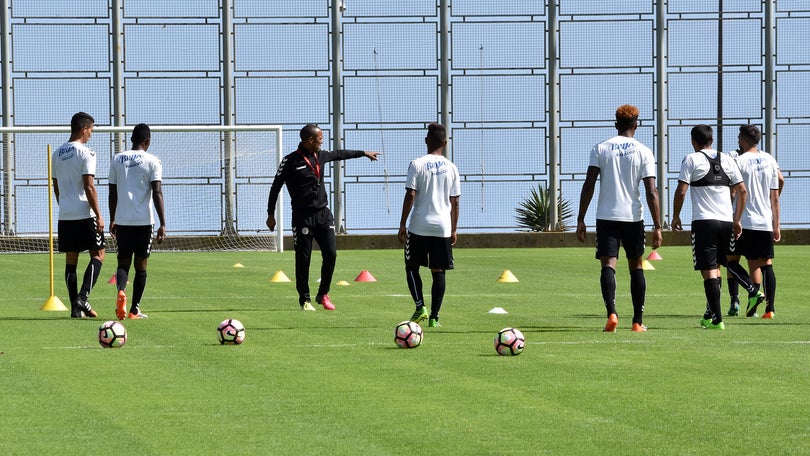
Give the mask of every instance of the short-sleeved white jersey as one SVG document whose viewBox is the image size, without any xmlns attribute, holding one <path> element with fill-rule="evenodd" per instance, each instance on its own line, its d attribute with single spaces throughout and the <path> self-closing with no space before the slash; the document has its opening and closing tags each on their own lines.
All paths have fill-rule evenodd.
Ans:
<svg viewBox="0 0 810 456">
<path fill-rule="evenodd" d="M 95 217 L 84 190 L 83 175 L 95 175 L 96 169 L 96 155 L 94 151 L 82 143 L 76 141 L 67 142 L 52 152 L 51 160 L 52 168 L 52 177 L 56 179 L 59 191 L 58 220 L 80 220 Z"/>
<path fill-rule="evenodd" d="M 691 186 L 693 182 L 700 180 L 710 172 L 710 161 L 700 152 L 695 152 L 686 156 L 682 162 L 678 181 L 690 184 L 690 189 L 692 208 L 692 221 L 699 220 L 716 220 L 732 222 L 734 214 L 730 192 L 730 187 L 722 186 Z M 721 167 L 729 178 L 731 187 L 738 184 L 743 180 L 735 160 L 727 154 L 721 154 Z M 713 159 L 717 156 L 718 151 L 710 149 L 703 149 L 704 153 Z"/>
<path fill-rule="evenodd" d="M 747 191 L 746 207 L 741 220 L 742 228 L 751 230 L 764 231 L 773 231 L 773 216 L 770 198 L 770 190 L 778 190 L 779 186 L 778 176 L 779 172 L 779 167 L 776 161 L 771 155 L 761 151 L 747 152 L 738 156 L 736 160 L 741 172 Z"/>
<path fill-rule="evenodd" d="M 162 181 L 162 165 L 159 159 L 153 155 L 143 150 L 129 150 L 116 154 L 110 163 L 109 184 L 117 186 L 117 202 L 115 218 L 114 222 L 119 225 L 132 226 L 154 225 L 152 191 L 151 182 Z"/>
<path fill-rule="evenodd" d="M 450 160 L 443 156 L 432 154 L 427 154 L 410 162 L 406 182 L 406 189 L 412 189 L 416 191 L 415 199 L 410 218 L 408 229 L 412 233 L 423 236 L 450 237 L 452 228 L 450 197 L 460 196 L 460 178 L 457 168 Z"/>
<path fill-rule="evenodd" d="M 635 139 L 623 136 L 617 136 L 593 146 L 590 154 L 589 165 L 600 168 L 600 183 L 596 219 L 629 222 L 635 222 L 643 220 L 643 209 L 641 201 L 639 187 L 642 180 L 647 177 L 655 177 L 655 159 L 651 150 Z"/>
</svg>

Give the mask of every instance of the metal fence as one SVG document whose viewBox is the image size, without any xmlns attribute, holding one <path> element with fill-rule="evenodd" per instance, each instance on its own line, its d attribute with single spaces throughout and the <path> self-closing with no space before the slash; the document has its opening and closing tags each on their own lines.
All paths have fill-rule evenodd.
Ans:
<svg viewBox="0 0 810 456">
<path fill-rule="evenodd" d="M 715 126 L 718 149 L 735 150 L 738 125 L 758 123 L 766 135 L 762 145 L 778 159 L 786 179 L 782 207 L 784 227 L 810 227 L 810 213 L 800 201 L 810 186 L 810 163 L 802 147 L 810 133 L 810 55 L 805 32 L 810 29 L 810 3 L 799 0 L 630 0 L 619 2 L 583 0 L 481 2 L 477 0 L 414 0 L 401 2 L 317 0 L 275 1 L 253 0 L 75 0 L 69 8 L 57 8 L 48 0 L 11 0 L 2 2 L 3 126 L 65 125 L 76 110 L 92 113 L 98 125 L 171 124 L 194 125 L 283 124 L 286 152 L 295 149 L 299 127 L 312 121 L 323 126 L 326 145 L 384 152 L 379 163 L 356 159 L 328 170 L 333 205 L 341 227 L 353 233 L 393 231 L 398 227 L 407 162 L 425 153 L 424 132 L 427 122 L 442 121 L 451 129 L 450 155 L 463 175 L 460 226 L 465 231 L 516 231 L 515 209 L 534 187 L 545 186 L 576 204 L 593 144 L 614 135 L 613 113 L 623 103 L 638 105 L 642 114 L 638 138 L 653 149 L 659 161 L 659 184 L 666 219 L 682 157 L 690 152 L 689 129 L 698 122 Z M 17 171 L 29 152 L 4 141 L 2 199 L 12 203 L 19 188 L 45 176 L 21 179 Z M 3 232 L 11 231 L 9 214 L 3 213 Z M 594 225 L 592 208 L 585 223 Z"/>
</svg>

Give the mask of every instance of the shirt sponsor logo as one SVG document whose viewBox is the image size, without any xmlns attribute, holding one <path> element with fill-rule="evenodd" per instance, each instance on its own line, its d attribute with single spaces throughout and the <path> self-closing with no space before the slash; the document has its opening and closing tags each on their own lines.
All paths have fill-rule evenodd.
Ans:
<svg viewBox="0 0 810 456">
<path fill-rule="evenodd" d="M 610 150 L 614 152 L 616 156 L 621 157 L 629 155 L 635 154 L 637 151 L 632 143 L 621 143 L 617 144 L 610 144 Z"/>
<path fill-rule="evenodd" d="M 143 162 L 142 156 L 133 156 L 123 155 L 121 156 L 117 156 L 116 159 L 118 162 L 123 164 L 126 168 L 130 168 L 140 166 Z"/>
<path fill-rule="evenodd" d="M 76 153 L 75 147 L 71 146 L 65 148 L 63 148 L 58 151 L 58 159 L 63 160 L 63 161 L 71 159 L 75 156 L 75 151 Z"/>
<path fill-rule="evenodd" d="M 431 174 L 436 175 L 441 175 L 447 173 L 447 168 L 443 162 L 433 162 L 427 164 L 427 169 Z"/>
</svg>

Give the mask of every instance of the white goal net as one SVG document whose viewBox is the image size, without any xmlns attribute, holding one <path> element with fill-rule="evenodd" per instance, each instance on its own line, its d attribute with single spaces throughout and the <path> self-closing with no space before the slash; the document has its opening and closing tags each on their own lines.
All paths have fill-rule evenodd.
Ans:
<svg viewBox="0 0 810 456">
<path fill-rule="evenodd" d="M 276 213 L 279 228 L 272 234 L 265 225 L 268 192 L 282 154 L 282 127 L 274 125 L 197 126 L 151 125 L 152 139 L 149 151 L 159 158 L 163 165 L 163 188 L 168 239 L 163 244 L 152 246 L 157 250 L 282 250 L 282 213 Z M 58 206 L 48 186 L 48 145 L 54 150 L 69 139 L 70 127 L 0 127 L 2 138 L 2 186 L 0 190 L 2 229 L 0 233 L 0 252 L 47 252 L 49 231 L 49 197 L 53 205 L 53 221 L 51 226 L 55 237 Z M 102 215 L 108 220 L 108 172 L 111 157 L 117 152 L 132 147 L 129 140 L 133 127 L 96 126 L 88 146 L 97 152 L 96 184 Z M 108 236 L 108 249 L 115 250 L 114 240 Z"/>
</svg>

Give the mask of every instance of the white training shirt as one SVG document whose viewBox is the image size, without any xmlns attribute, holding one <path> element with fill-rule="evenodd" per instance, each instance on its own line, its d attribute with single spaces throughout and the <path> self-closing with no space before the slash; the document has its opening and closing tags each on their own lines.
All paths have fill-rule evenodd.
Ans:
<svg viewBox="0 0 810 456">
<path fill-rule="evenodd" d="M 778 172 L 779 168 L 777 162 L 771 155 L 761 151 L 747 152 L 738 156 L 736 160 L 748 192 L 745 209 L 741 220 L 742 228 L 751 230 L 764 231 L 773 231 L 773 216 L 770 198 L 770 192 L 779 188 Z"/>
<path fill-rule="evenodd" d="M 643 209 L 640 196 L 639 186 L 642 180 L 647 177 L 655 177 L 655 159 L 651 150 L 635 139 L 623 136 L 617 136 L 593 146 L 590 155 L 589 166 L 599 167 L 600 171 L 600 183 L 596 219 L 627 222 L 635 222 L 643 220 Z"/>
<path fill-rule="evenodd" d="M 460 196 L 460 177 L 456 166 L 444 156 L 432 154 L 427 154 L 410 162 L 407 175 L 406 189 L 414 189 L 416 193 L 408 230 L 413 233 L 421 236 L 450 237 L 452 229 L 450 197 Z"/>
<path fill-rule="evenodd" d="M 96 169 L 96 155 L 94 151 L 82 143 L 76 141 L 65 143 L 54 151 L 51 156 L 52 172 L 52 177 L 56 179 L 59 191 L 58 220 L 79 220 L 91 218 L 96 216 L 89 204 L 84 188 L 83 175 L 95 175 Z"/>
<path fill-rule="evenodd" d="M 692 186 L 690 191 L 692 207 L 692 221 L 699 220 L 716 220 L 732 222 L 734 214 L 730 193 L 730 187 L 720 186 Z M 710 172 L 710 164 L 706 156 L 699 152 L 695 152 L 686 156 L 682 163 L 678 180 L 691 185 L 692 182 L 699 180 Z M 734 159 L 728 154 L 724 153 L 721 157 L 721 166 L 729 178 L 731 187 L 743 181 L 740 171 Z M 715 158 L 718 152 L 711 149 L 702 150 L 711 158 Z"/>
<path fill-rule="evenodd" d="M 154 225 L 152 191 L 151 182 L 162 181 L 162 165 L 159 159 L 153 155 L 143 150 L 129 150 L 115 155 L 111 162 L 109 176 L 109 184 L 117 186 L 117 193 L 118 197 L 114 222 L 118 225 L 133 226 Z"/>
</svg>

